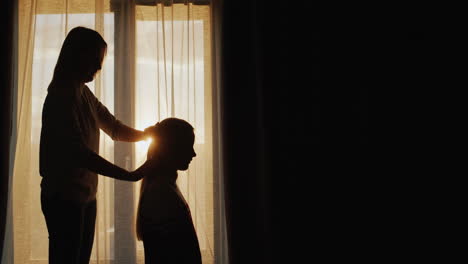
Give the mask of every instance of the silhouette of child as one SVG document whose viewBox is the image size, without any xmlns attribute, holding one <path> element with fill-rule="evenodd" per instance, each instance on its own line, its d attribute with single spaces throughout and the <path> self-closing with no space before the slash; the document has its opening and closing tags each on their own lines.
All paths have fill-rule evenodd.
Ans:
<svg viewBox="0 0 468 264">
<path fill-rule="evenodd" d="M 176 263 L 180 264 L 189 263 L 201 263 L 201 257 L 197 235 L 193 223 L 189 207 L 176 184 L 177 170 L 187 170 L 190 162 L 196 154 L 193 148 L 194 140 L 193 127 L 186 121 L 175 118 L 167 118 L 154 126 L 151 130 L 153 141 L 148 150 L 148 158 L 144 165 L 139 169 L 143 175 L 137 218 L 137 238 L 143 241 L 144 247 L 146 264 L 159 263 Z"/>
</svg>

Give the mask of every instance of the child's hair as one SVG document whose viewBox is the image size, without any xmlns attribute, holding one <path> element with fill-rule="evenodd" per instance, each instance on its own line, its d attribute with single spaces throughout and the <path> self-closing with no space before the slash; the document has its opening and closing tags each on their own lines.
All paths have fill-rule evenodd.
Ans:
<svg viewBox="0 0 468 264">
<path fill-rule="evenodd" d="M 176 149 L 179 141 L 184 138 L 193 133 L 194 127 L 193 129 L 192 125 L 184 120 L 177 118 L 167 118 L 160 122 L 159 122 L 150 129 L 151 135 L 153 140 L 151 144 L 148 149 L 147 156 L 148 159 L 151 159 L 158 155 L 163 155 L 168 151 Z"/>
<path fill-rule="evenodd" d="M 153 159 L 156 157 L 163 157 L 168 151 L 177 150 L 177 144 L 183 138 L 193 134 L 194 129 L 191 124 L 182 119 L 174 118 L 167 118 L 156 124 L 150 129 L 152 138 L 152 142 L 148 149 L 147 156 L 147 160 Z M 140 201 L 138 206 L 136 224 L 136 232 L 138 240 L 142 240 L 142 234 L 140 212 L 140 207 L 141 201 L 147 186 L 156 175 L 144 175 L 141 183 L 140 194 Z"/>
</svg>

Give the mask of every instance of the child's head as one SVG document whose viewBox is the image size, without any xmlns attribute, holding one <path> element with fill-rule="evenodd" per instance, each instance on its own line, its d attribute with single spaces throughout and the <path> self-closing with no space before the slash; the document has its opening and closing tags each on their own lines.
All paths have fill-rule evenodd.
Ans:
<svg viewBox="0 0 468 264">
<path fill-rule="evenodd" d="M 195 138 L 193 128 L 189 123 L 181 119 L 175 118 L 167 118 L 158 123 L 151 129 L 153 141 L 148 150 L 148 159 L 161 161 L 160 162 L 171 169 L 180 170 L 187 170 L 192 158 L 196 156 L 193 146 Z"/>
</svg>

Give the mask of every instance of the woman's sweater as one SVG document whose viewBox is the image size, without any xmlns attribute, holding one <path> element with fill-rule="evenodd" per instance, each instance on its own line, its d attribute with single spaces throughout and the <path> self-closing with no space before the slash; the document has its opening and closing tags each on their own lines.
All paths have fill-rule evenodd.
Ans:
<svg viewBox="0 0 468 264">
<path fill-rule="evenodd" d="M 135 130 L 124 125 L 113 116 L 85 85 L 74 88 L 69 84 L 63 84 L 51 83 L 43 106 L 40 145 L 40 174 L 43 178 L 41 183 L 42 195 L 58 197 L 62 199 L 80 202 L 87 202 L 95 199 L 97 188 L 97 173 L 109 176 L 123 174 L 128 172 L 102 158 L 98 154 L 99 148 L 100 128 L 113 139 L 125 141 L 132 136 Z M 66 92 L 71 90 L 76 91 L 75 93 Z"/>
</svg>

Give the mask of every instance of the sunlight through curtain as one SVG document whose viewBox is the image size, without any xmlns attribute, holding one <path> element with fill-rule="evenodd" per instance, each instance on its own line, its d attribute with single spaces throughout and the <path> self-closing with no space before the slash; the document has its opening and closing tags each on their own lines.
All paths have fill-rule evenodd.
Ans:
<svg viewBox="0 0 468 264">
<path fill-rule="evenodd" d="M 179 171 L 178 185 L 190 206 L 194 223 L 196 227 L 203 259 L 203 263 L 213 263 L 213 189 L 212 148 L 211 71 L 209 10 L 207 6 L 175 4 L 170 6 L 159 5 L 155 6 L 136 6 L 136 59 L 136 127 L 142 129 L 168 117 L 177 117 L 186 120 L 194 126 L 196 139 L 194 148 L 197 154 L 187 171 Z M 146 150 L 149 142 L 138 142 L 136 146 L 136 156 L 137 166 L 146 160 Z M 143 248 L 138 248 L 142 254 Z"/>
<path fill-rule="evenodd" d="M 42 107 L 63 40 L 68 32 L 76 26 L 84 26 L 99 31 L 109 45 L 101 72 L 93 82 L 87 84 L 103 104 L 115 115 L 122 103 L 116 102 L 116 88 L 122 79 L 133 82 L 127 87 L 134 96 L 124 103 L 132 105 L 134 123 L 129 125 L 139 129 L 143 129 L 167 117 L 179 117 L 191 123 L 195 129 L 195 149 L 197 155 L 186 172 L 179 172 L 178 184 L 190 207 L 200 243 L 204 263 L 214 263 L 215 253 L 215 235 L 213 185 L 213 124 L 210 6 L 206 5 L 195 5 L 189 1 L 175 4 L 165 0 L 165 5 L 153 1 L 126 1 L 134 6 L 124 12 L 135 12 L 129 16 L 134 18 L 135 28 L 127 27 L 134 39 L 121 39 L 126 36 L 119 27 L 116 31 L 116 8 L 124 2 L 104 0 L 19 0 L 19 7 L 18 130 L 13 177 L 13 246 L 15 263 L 47 263 L 48 251 L 48 235 L 40 205 L 39 142 Z M 134 232 L 135 209 L 139 198 L 139 183 L 128 185 L 134 195 L 127 204 L 120 204 L 119 194 L 116 190 L 116 181 L 100 175 L 97 196 L 98 207 L 94 245 L 91 263 L 144 263 L 143 247 L 141 242 L 133 241 L 116 241 L 115 236 L 122 232 Z M 132 170 L 144 162 L 149 142 L 137 142 L 126 163 L 117 165 Z M 100 146 L 100 155 L 114 163 L 116 145 L 105 133 L 101 133 Z M 132 57 L 134 73 L 115 71 L 122 68 L 114 63 L 121 54 Z M 116 40 L 134 44 L 135 51 L 117 50 Z M 120 221 L 117 211 L 126 213 L 125 230 L 115 223 Z M 133 261 L 122 260 L 126 256 L 136 256 Z"/>
</svg>

